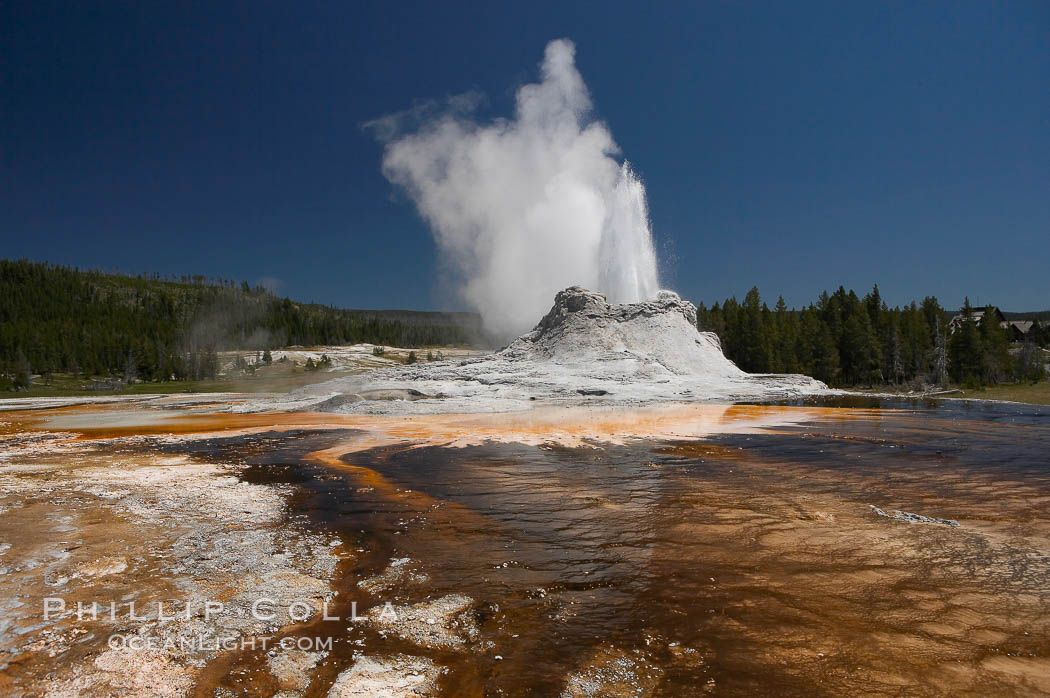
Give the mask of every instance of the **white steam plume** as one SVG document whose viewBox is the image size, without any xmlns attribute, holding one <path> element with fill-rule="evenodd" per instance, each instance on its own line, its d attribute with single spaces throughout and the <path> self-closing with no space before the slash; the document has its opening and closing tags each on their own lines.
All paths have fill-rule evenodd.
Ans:
<svg viewBox="0 0 1050 698">
<path fill-rule="evenodd" d="M 564 38 L 547 44 L 540 83 L 523 85 L 517 92 L 515 118 L 480 124 L 469 116 L 474 101 L 467 96 L 454 99 L 445 113 L 425 115 L 406 130 L 404 114 L 370 123 L 386 144 L 382 171 L 391 182 L 404 188 L 432 229 L 437 245 L 460 277 L 462 297 L 481 314 L 487 329 L 505 338 L 529 329 L 549 309 L 555 292 L 573 284 L 604 292 L 612 303 L 633 302 L 654 297 L 658 290 L 657 265 L 650 232 L 644 187 L 627 165 L 616 160 L 619 150 L 606 125 L 594 119 L 589 92 L 574 63 L 575 46 Z"/>
</svg>

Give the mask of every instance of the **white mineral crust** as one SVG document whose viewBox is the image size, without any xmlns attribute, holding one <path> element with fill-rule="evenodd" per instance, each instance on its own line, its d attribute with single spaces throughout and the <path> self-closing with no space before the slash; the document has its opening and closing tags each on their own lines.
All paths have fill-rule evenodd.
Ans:
<svg viewBox="0 0 1050 698">
<path fill-rule="evenodd" d="M 418 363 L 382 369 L 304 387 L 276 403 L 248 406 L 244 409 L 292 409 L 350 413 L 389 414 L 483 412 L 525 409 L 537 403 L 597 404 L 611 406 L 661 402 L 768 400 L 828 392 L 826 384 L 803 375 L 747 374 L 724 356 L 717 335 L 696 329 L 696 307 L 673 292 L 661 291 L 655 300 L 611 306 L 601 294 L 572 286 L 556 295 L 554 306 L 533 329 L 494 354 L 466 360 Z"/>
</svg>

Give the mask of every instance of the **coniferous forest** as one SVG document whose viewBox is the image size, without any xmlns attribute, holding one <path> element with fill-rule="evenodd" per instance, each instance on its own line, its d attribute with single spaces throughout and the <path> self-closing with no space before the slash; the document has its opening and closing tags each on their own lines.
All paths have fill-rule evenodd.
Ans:
<svg viewBox="0 0 1050 698">
<path fill-rule="evenodd" d="M 841 287 L 833 293 L 822 292 L 817 302 L 802 309 L 788 309 L 782 297 L 771 310 L 762 300 L 758 288 L 752 288 L 742 303 L 733 297 L 708 308 L 702 303 L 698 309 L 698 327 L 718 334 L 726 355 L 745 371 L 757 373 L 805 373 L 834 386 L 929 385 L 957 384 L 972 387 L 1015 381 L 1035 381 L 1044 377 L 1045 348 L 1050 340 L 1050 324 L 1037 322 L 1024 343 L 1012 345 L 1007 331 L 996 322 L 980 322 L 968 299 L 954 331 L 949 325 L 956 312 L 947 312 L 933 296 L 903 307 L 888 308 L 876 287 L 863 298 Z"/>
<path fill-rule="evenodd" d="M 214 378 L 218 370 L 217 352 L 226 349 L 270 349 L 296 345 L 336 345 L 362 342 L 407 347 L 478 344 L 482 339 L 478 316 L 466 313 L 348 310 L 280 298 L 261 287 L 198 276 L 167 279 L 84 271 L 44 263 L 0 260 L 0 381 L 13 388 L 28 385 L 30 374 L 69 373 L 85 376 L 131 376 L 150 381 Z M 1047 317 L 1040 317 L 1023 343 L 1015 343 L 997 322 L 980 322 L 978 310 L 966 303 L 954 328 L 949 325 L 956 312 L 945 310 L 933 296 L 903 307 L 888 308 L 876 287 L 862 298 L 842 287 L 802 309 L 789 309 L 781 297 L 771 310 L 754 287 L 741 303 L 735 298 L 698 308 L 698 328 L 717 333 L 727 356 L 749 373 L 805 373 L 834 386 L 984 385 L 1043 379 L 1050 328 Z"/>
<path fill-rule="evenodd" d="M 0 260 L 0 372 L 13 387 L 28 383 L 27 375 L 65 372 L 86 376 L 131 375 L 150 381 L 213 378 L 218 370 L 217 351 L 225 349 L 267 349 L 296 345 L 348 344 L 362 342 L 408 347 L 469 344 L 478 340 L 478 318 L 472 314 L 399 311 L 360 311 L 339 309 L 317 304 L 298 303 L 244 283 L 196 277 L 169 279 L 124 276 L 27 261 Z"/>
</svg>

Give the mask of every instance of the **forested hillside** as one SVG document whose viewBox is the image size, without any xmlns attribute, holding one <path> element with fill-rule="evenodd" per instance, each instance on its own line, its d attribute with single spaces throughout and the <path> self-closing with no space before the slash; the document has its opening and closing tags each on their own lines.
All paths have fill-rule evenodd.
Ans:
<svg viewBox="0 0 1050 698">
<path fill-rule="evenodd" d="M 708 308 L 702 303 L 698 311 L 698 327 L 719 334 L 726 355 L 748 372 L 800 372 L 837 386 L 849 386 L 915 383 L 981 385 L 992 385 L 1009 380 L 1037 380 L 1043 376 L 1043 354 L 1038 350 L 1050 341 L 1050 326 L 1037 326 L 1026 344 L 1011 352 L 1008 334 L 996 323 L 978 323 L 969 304 L 961 311 L 966 319 L 957 331 L 951 332 L 948 325 L 955 312 L 947 312 L 933 296 L 903 307 L 889 308 L 882 299 L 877 286 L 863 298 L 841 287 L 832 294 L 822 293 L 818 301 L 801 310 L 789 309 L 781 297 L 772 310 L 763 302 L 757 288 L 752 289 L 741 304 L 734 297 Z"/>
<path fill-rule="evenodd" d="M 68 372 L 88 376 L 132 374 L 146 380 L 214 377 L 217 367 L 216 351 L 224 349 L 269 349 L 292 345 L 344 344 L 362 342 L 409 347 L 470 344 L 479 338 L 479 321 L 473 314 L 346 310 L 278 298 L 263 288 L 194 276 L 176 280 L 124 276 L 25 261 L 0 261 L 0 373 L 18 386 L 28 373 Z"/>
<path fill-rule="evenodd" d="M 479 344 L 482 340 L 479 318 L 472 314 L 338 309 L 317 304 L 298 303 L 244 283 L 195 277 L 175 279 L 133 277 L 32 262 L 0 260 L 0 387 L 27 386 L 29 374 L 69 373 L 81 376 L 118 376 L 150 381 L 214 378 L 219 367 L 216 352 L 226 349 L 271 349 L 295 345 L 347 344 L 361 342 L 407 347 Z M 811 375 L 834 386 L 922 383 L 986 385 L 1015 380 L 1037 380 L 1042 377 L 1050 329 L 1044 313 L 1024 314 L 1038 321 L 1023 346 L 1011 346 L 1007 333 L 995 323 L 977 322 L 973 316 L 954 332 L 949 330 L 950 313 L 933 296 L 903 307 L 888 308 L 876 287 L 863 297 L 841 288 L 802 309 L 788 309 L 782 298 L 770 310 L 754 287 L 740 303 L 734 297 L 698 310 L 698 327 L 718 333 L 727 356 L 748 372 L 796 372 Z"/>
</svg>

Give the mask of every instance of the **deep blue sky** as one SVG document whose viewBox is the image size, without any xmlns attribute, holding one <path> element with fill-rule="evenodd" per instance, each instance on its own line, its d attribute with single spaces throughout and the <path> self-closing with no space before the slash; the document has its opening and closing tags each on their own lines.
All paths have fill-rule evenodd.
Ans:
<svg viewBox="0 0 1050 698">
<path fill-rule="evenodd" d="M 892 304 L 934 293 L 951 307 L 966 295 L 1013 310 L 1050 308 L 1050 3 L 1035 2 L 509 3 L 486 9 L 480 3 L 406 2 L 3 3 L 0 23 L 0 255 L 135 272 L 196 273 L 239 279 L 280 278 L 282 295 L 351 307 L 449 307 L 437 289 L 435 249 L 424 224 L 379 172 L 381 148 L 360 124 L 417 102 L 477 89 L 489 95 L 488 112 L 510 115 L 515 87 L 533 79 L 549 39 L 569 36 L 599 113 L 647 185 L 666 284 L 695 300 L 714 301 L 758 285 L 773 304 L 777 292 L 796 305 L 840 284 L 863 291 L 876 282 Z"/>
</svg>

